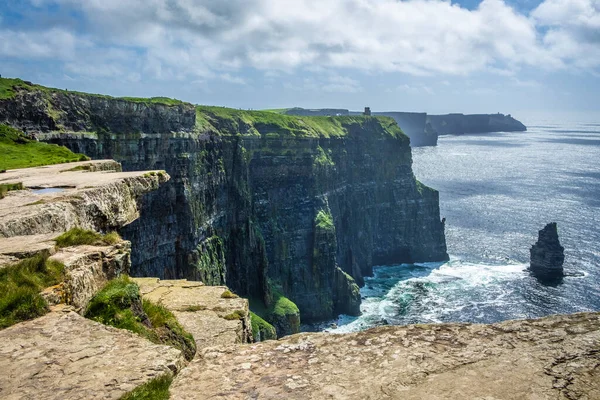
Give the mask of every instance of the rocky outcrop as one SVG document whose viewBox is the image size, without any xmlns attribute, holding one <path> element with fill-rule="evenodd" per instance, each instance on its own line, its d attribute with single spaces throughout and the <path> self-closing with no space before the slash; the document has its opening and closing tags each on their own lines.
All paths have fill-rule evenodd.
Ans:
<svg viewBox="0 0 600 400">
<path fill-rule="evenodd" d="M 527 130 L 526 126 L 511 116 L 512 115 L 496 114 L 476 114 L 470 115 L 458 114 L 436 115 L 428 115 L 427 120 L 435 131 L 440 135 L 445 135 L 452 134 L 456 135 L 474 133 L 504 132 L 525 131 Z"/>
<path fill-rule="evenodd" d="M 121 172 L 121 165 L 111 160 L 104 161 L 82 162 L 6 171 L 0 177 L 0 182 L 5 183 L 20 182 L 26 190 L 10 191 L 0 202 L 0 238 L 65 232 L 74 227 L 104 232 L 121 228 L 139 217 L 138 203 L 143 195 L 154 190 L 170 178 L 164 171 L 142 172 Z"/>
<path fill-rule="evenodd" d="M 386 118 L 332 117 L 313 125 L 300 117 L 199 107 L 190 121 L 186 105 L 170 106 L 141 103 L 122 105 L 123 99 L 89 99 L 89 108 L 83 102 L 57 100 L 65 93 L 51 96 L 52 113 L 38 103 L 27 101 L 32 94 L 18 92 L 16 97 L 0 105 L 0 119 L 25 128 L 43 140 L 64 145 L 98 159 L 110 157 L 122 163 L 124 170 L 166 169 L 172 180 L 143 199 L 141 218 L 119 230 L 124 238 L 132 242 L 132 271 L 135 276 L 200 279 L 211 285 L 228 285 L 238 294 L 261 300 L 269 306 L 272 285 L 280 287 L 283 294 L 298 305 L 305 321 L 331 318 L 338 312 L 357 313 L 356 283 L 361 285 L 374 265 L 447 259 L 443 227 L 439 219 L 438 192 L 420 184 L 412 174 L 409 142 L 393 122 Z M 315 228 L 315 217 L 327 203 L 335 226 L 335 235 L 320 235 Z M 29 116 L 35 110 L 58 122 L 54 130 Z M 145 125 L 131 123 L 111 125 L 109 119 L 147 120 Z M 325 249 L 329 259 L 314 258 L 315 246 Z M 26 113 L 6 112 L 16 108 L 30 111 Z M 78 115 L 70 107 L 73 102 L 77 104 Z"/>
<path fill-rule="evenodd" d="M 0 397 L 6 400 L 31 399 L 118 399 L 128 392 L 154 378 L 177 373 L 183 366 L 185 361 L 180 351 L 168 346 L 156 345 L 141 337 L 125 330 L 108 327 L 84 318 L 66 308 L 65 312 L 57 311 L 31 321 L 21 323 L 0 331 L 0 367 L 3 372 L 0 376 Z"/>
<path fill-rule="evenodd" d="M 201 282 L 192 282 L 184 280 L 160 280 L 156 278 L 136 278 L 132 280 L 140 286 L 140 291 L 144 299 L 163 306 L 173 313 L 185 330 L 193 335 L 198 351 L 206 347 L 221 345 L 227 345 L 252 342 L 252 330 L 250 320 L 248 300 L 232 295 L 228 288 L 220 286 L 206 286 Z"/>
<path fill-rule="evenodd" d="M 138 204 L 144 194 L 156 189 L 170 178 L 164 171 L 137 172 L 121 172 L 121 165 L 111 160 L 101 160 L 6 171 L 0 177 L 0 182 L 21 182 L 23 189 L 9 192 L 0 202 L 0 268 L 39 254 L 43 254 L 64 265 L 64 281 L 46 290 L 41 294 L 50 305 L 67 304 L 79 313 L 83 313 L 90 299 L 110 280 L 124 273 L 129 273 L 131 266 L 130 256 L 131 244 L 127 241 L 119 241 L 111 245 L 93 246 L 75 246 L 57 249 L 55 239 L 70 228 L 79 228 L 104 232 L 119 229 L 135 220 L 139 215 Z"/>
<path fill-rule="evenodd" d="M 427 114 L 425 113 L 397 112 L 374 112 L 373 115 L 390 117 L 395 120 L 406 135 L 410 138 L 411 147 L 430 146 L 437 146 L 438 134 L 433 128 L 430 122 L 427 121 Z"/>
<path fill-rule="evenodd" d="M 564 249 L 559 242 L 557 224 L 553 222 L 546 225 L 543 229 L 539 231 L 538 241 L 530 248 L 530 265 L 529 270 L 541 283 L 559 283 L 565 275 L 563 267 L 564 259 Z"/>
<path fill-rule="evenodd" d="M 194 399 L 201 392 L 205 398 L 242 399 L 253 398 L 270 399 L 489 399 L 600 399 L 600 313 L 585 313 L 572 315 L 547 317 L 539 320 L 509 321 L 491 325 L 447 324 L 376 328 L 353 334 L 303 334 L 246 347 L 207 348 L 184 370 L 176 377 L 170 389 L 171 399 Z"/>
<path fill-rule="evenodd" d="M 52 305 L 63 303 L 73 306 L 76 311 L 83 315 L 88 304 L 95 294 L 102 289 L 107 282 L 123 274 L 128 274 L 131 266 L 130 260 L 131 244 L 127 241 L 123 241 L 111 246 L 77 246 L 60 249 L 57 253 L 50 257 L 50 259 L 62 263 L 65 267 L 64 273 L 65 277 L 64 281 L 59 285 L 49 288 L 42 294 L 48 303 Z"/>
</svg>

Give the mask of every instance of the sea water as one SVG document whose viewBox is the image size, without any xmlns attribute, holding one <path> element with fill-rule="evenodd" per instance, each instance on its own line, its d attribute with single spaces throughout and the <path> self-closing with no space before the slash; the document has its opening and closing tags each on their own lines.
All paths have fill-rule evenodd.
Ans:
<svg viewBox="0 0 600 400">
<path fill-rule="evenodd" d="M 446 218 L 446 236 L 450 261 L 446 263 L 424 263 L 375 267 L 374 276 L 366 279 L 365 287 L 361 289 L 362 303 L 360 317 L 343 316 L 319 328 L 334 332 L 350 332 L 387 324 L 454 322 L 490 323 L 509 319 L 538 317 L 559 313 L 600 310 L 600 116 L 580 115 L 571 116 L 532 116 L 521 119 L 529 127 L 527 132 L 481 134 L 440 137 L 437 147 L 413 148 L 413 168 L 417 178 L 440 192 L 441 216 Z M 558 222 L 560 240 L 565 249 L 565 269 L 580 276 L 565 278 L 564 283 L 557 286 L 543 286 L 526 272 L 529 261 L 529 249 L 537 239 L 537 232 L 550 222 Z"/>
</svg>

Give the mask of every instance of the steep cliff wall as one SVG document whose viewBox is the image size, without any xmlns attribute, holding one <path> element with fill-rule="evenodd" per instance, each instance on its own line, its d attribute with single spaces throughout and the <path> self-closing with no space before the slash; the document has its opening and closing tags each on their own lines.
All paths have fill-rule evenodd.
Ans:
<svg viewBox="0 0 600 400">
<path fill-rule="evenodd" d="M 411 168 L 411 155 L 408 140 L 392 120 L 383 118 L 347 117 L 299 117 L 207 107 L 192 108 L 184 103 L 162 104 L 52 91 L 17 90 L 14 98 L 0 100 L 0 120 L 27 130 L 43 140 L 64 145 L 94 158 L 113 158 L 122 163 L 124 170 L 165 169 L 172 177 L 171 181 L 143 199 L 141 218 L 121 230 L 122 235 L 133 243 L 132 261 L 134 274 L 141 276 L 200 279 L 210 284 L 226 284 L 240 294 L 270 305 L 274 293 L 282 293 L 298 304 L 304 321 L 327 319 L 341 312 L 357 314 L 360 299 L 357 286 L 376 264 L 447 259 L 443 227 L 439 219 L 438 193 L 415 180 Z M 323 225 L 318 215 L 326 215 L 333 223 Z"/>
<path fill-rule="evenodd" d="M 438 134 L 427 120 L 427 113 L 395 112 L 376 112 L 372 115 L 382 116 L 386 116 L 394 119 L 411 140 L 411 147 L 428 146 L 433 146 L 437 145 Z"/>
<path fill-rule="evenodd" d="M 526 126 L 511 116 L 512 115 L 496 114 L 476 114 L 470 115 L 458 114 L 436 115 L 428 115 L 427 120 L 440 135 L 447 134 L 485 133 L 492 132 L 502 132 L 525 131 L 527 130 Z"/>
</svg>

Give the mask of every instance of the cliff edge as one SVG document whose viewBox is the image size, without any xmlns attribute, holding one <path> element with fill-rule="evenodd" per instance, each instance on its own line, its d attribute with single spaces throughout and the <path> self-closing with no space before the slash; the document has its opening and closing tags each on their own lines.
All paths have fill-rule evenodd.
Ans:
<svg viewBox="0 0 600 400">
<path fill-rule="evenodd" d="M 447 260 L 443 223 L 439 220 L 439 193 L 414 179 L 409 140 L 391 118 L 357 116 L 305 117 L 192 105 L 169 99 L 129 99 L 69 92 L 41 87 L 21 81 L 14 83 L 12 96 L 0 100 L 0 122 L 25 130 L 27 134 L 40 140 L 61 145 L 96 159 L 112 158 L 121 163 L 125 171 L 166 170 L 172 180 L 142 199 L 141 218 L 119 230 L 122 236 L 132 242 L 132 275 L 169 279 L 185 278 L 213 285 L 227 285 L 240 295 L 250 298 L 253 307 L 276 326 L 299 326 L 298 311 L 305 322 L 329 319 L 341 313 L 357 314 L 360 300 L 358 288 L 376 264 Z"/>
</svg>

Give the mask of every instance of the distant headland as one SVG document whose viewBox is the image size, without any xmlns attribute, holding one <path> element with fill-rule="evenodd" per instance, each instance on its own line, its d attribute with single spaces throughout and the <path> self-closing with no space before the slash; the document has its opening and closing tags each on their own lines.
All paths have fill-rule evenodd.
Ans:
<svg viewBox="0 0 600 400">
<path fill-rule="evenodd" d="M 457 113 L 442 115 L 429 115 L 425 113 L 389 111 L 387 112 L 371 112 L 375 116 L 386 116 L 394 119 L 410 139 L 412 147 L 427 146 L 436 146 L 439 135 L 456 135 L 476 133 L 506 132 L 527 131 L 526 126 L 509 114 L 505 115 L 500 113 L 494 114 L 463 114 Z M 307 116 L 334 116 L 357 115 L 363 114 L 363 112 L 351 111 L 344 109 L 329 108 L 325 109 L 307 109 L 295 107 L 287 109 L 272 110 L 286 115 Z"/>
</svg>

